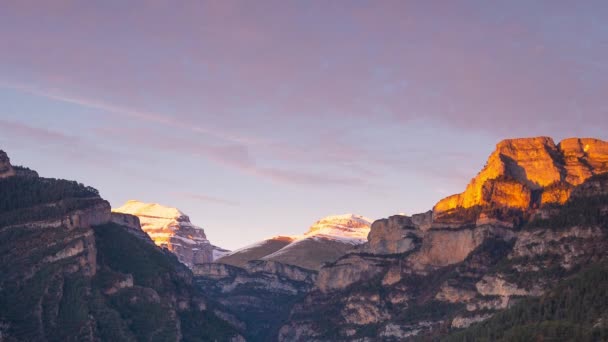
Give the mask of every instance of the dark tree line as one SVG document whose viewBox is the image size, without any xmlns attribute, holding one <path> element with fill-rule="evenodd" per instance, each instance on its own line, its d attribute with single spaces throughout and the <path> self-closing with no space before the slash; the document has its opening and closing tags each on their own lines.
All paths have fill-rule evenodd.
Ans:
<svg viewBox="0 0 608 342">
<path fill-rule="evenodd" d="M 604 341 L 608 339 L 608 263 L 604 261 L 594 265 L 565 281 L 553 290 L 541 297 L 525 299 L 512 308 L 497 314 L 490 319 L 443 339 L 447 341 L 595 341 Z"/>
<path fill-rule="evenodd" d="M 99 193 L 95 188 L 89 187 L 77 182 L 64 180 L 32 177 L 11 177 L 4 179 L 0 179 L 0 227 L 25 222 L 42 220 L 55 219 L 71 211 L 84 208 L 88 204 L 81 199 L 99 197 Z"/>
<path fill-rule="evenodd" d="M 12 210 L 56 202 L 68 198 L 77 198 L 98 197 L 100 193 L 96 189 L 74 181 L 46 178 L 16 177 L 10 177 L 5 179 L 0 179 L 0 213 Z"/>
</svg>

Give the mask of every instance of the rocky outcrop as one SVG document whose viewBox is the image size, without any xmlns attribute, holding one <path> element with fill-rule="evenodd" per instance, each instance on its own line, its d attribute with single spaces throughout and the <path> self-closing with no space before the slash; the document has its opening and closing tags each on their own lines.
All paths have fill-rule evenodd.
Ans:
<svg viewBox="0 0 608 342">
<path fill-rule="evenodd" d="M 15 171 L 12 166 L 10 162 L 10 160 L 6 153 L 4 151 L 0 150 L 0 178 L 4 178 L 13 176 L 15 175 Z"/>
<path fill-rule="evenodd" d="M 408 252 L 415 248 L 415 243 L 420 237 L 418 227 L 412 218 L 404 215 L 397 215 L 384 219 L 377 220 L 372 224 L 368 239 L 368 243 L 365 247 L 365 251 L 376 254 L 398 254 Z"/>
<path fill-rule="evenodd" d="M 93 199 L 91 206 L 85 209 L 75 211 L 63 220 L 63 224 L 70 229 L 81 228 L 90 228 L 94 226 L 106 224 L 111 221 L 111 214 L 109 202 L 102 200 L 101 201 Z"/>
<path fill-rule="evenodd" d="M 345 302 L 340 313 L 347 324 L 351 324 L 359 326 L 374 324 L 385 321 L 390 317 L 380 304 L 381 298 L 378 294 L 371 295 L 356 295 L 348 297 Z"/>
<path fill-rule="evenodd" d="M 10 159 L 4 151 L 0 150 L 0 179 L 9 177 L 13 176 L 24 177 L 38 177 L 38 173 L 35 171 L 25 167 L 18 166 L 14 166 L 10 163 Z"/>
<path fill-rule="evenodd" d="M 483 296 L 495 296 L 504 297 L 521 296 L 538 295 L 542 294 L 542 290 L 537 288 L 532 291 L 530 291 L 518 287 L 517 284 L 510 283 L 501 277 L 497 276 L 484 276 L 483 279 L 476 283 L 476 288 L 479 293 Z"/>
<path fill-rule="evenodd" d="M 326 293 L 331 291 L 342 290 L 355 283 L 364 281 L 368 281 L 381 275 L 389 266 L 384 258 L 380 257 L 376 257 L 357 254 L 354 254 L 343 257 L 334 263 L 327 265 L 320 270 L 316 285 L 322 292 Z"/>
<path fill-rule="evenodd" d="M 577 198 L 582 198 L 596 196 L 608 196 L 608 173 L 592 177 L 582 184 L 578 186 L 572 190 L 572 197 Z"/>
<path fill-rule="evenodd" d="M 279 341 L 344 341 L 407 340 L 415 336 L 437 336 L 448 330 L 463 329 L 515 304 L 523 297 L 539 296 L 582 266 L 608 257 L 608 240 L 605 235 L 605 223 L 608 216 L 608 180 L 605 143 L 595 139 L 568 139 L 556 146 L 549 138 L 507 140 L 500 143 L 485 167 L 462 194 L 450 197 L 438 203 L 429 220 L 399 215 L 373 222 L 367 243 L 320 269 L 315 288 L 299 303 L 293 307 L 289 321 L 280 329 Z"/>
<path fill-rule="evenodd" d="M 291 281 L 312 284 L 316 281 L 316 273 L 296 266 L 269 261 L 256 260 L 249 262 L 245 268 L 237 267 L 225 264 L 217 263 L 198 264 L 194 266 L 192 270 L 195 276 L 199 277 L 219 280 L 233 278 L 241 274 L 256 275 L 254 274 L 274 275 L 279 278 Z"/>
<path fill-rule="evenodd" d="M 191 223 L 189 217 L 177 209 L 163 206 L 158 204 L 147 203 L 131 200 L 121 207 L 112 210 L 115 213 L 119 213 L 133 215 L 138 217 L 141 225 L 141 229 L 148 234 L 155 244 L 161 247 L 166 248 L 175 254 L 181 262 L 190 267 L 196 264 L 212 262 L 227 253 L 228 251 L 212 245 L 207 238 L 203 229 Z"/>
<path fill-rule="evenodd" d="M 154 243 L 147 233 L 142 230 L 138 216 L 133 215 L 120 213 L 116 212 L 111 212 L 111 222 L 123 227 L 131 234 L 146 242 L 154 245 Z"/>
<path fill-rule="evenodd" d="M 0 315 L 0 341 L 126 341 L 149 340 L 177 341 L 195 339 L 214 341 L 244 341 L 235 327 L 215 313 L 220 307 L 213 304 L 213 310 L 207 310 L 210 299 L 192 285 L 192 273 L 169 252 L 155 246 L 140 228 L 137 217 L 119 214 L 112 215 L 109 203 L 98 196 L 97 190 L 72 181 L 38 177 L 36 172 L 25 168 L 15 167 L 16 173 L 14 177 L 0 179 Z"/>
<path fill-rule="evenodd" d="M 517 241 L 508 259 L 528 261 L 517 267 L 519 271 L 538 271 L 547 266 L 542 259 L 542 256 L 552 255 L 552 262 L 557 264 L 564 269 L 569 270 L 575 266 L 585 262 L 588 255 L 598 255 L 602 253 L 601 249 L 604 248 L 606 238 L 604 230 L 599 227 L 580 227 L 576 226 L 565 229 L 557 230 L 540 228 L 519 233 Z"/>
<path fill-rule="evenodd" d="M 558 147 L 563 157 L 565 176 L 565 181 L 570 184 L 575 185 L 581 184 L 586 180 L 593 175 L 600 174 L 608 171 L 608 143 L 599 139 L 585 138 L 570 138 L 562 141 Z"/>
<path fill-rule="evenodd" d="M 489 158 L 484 168 L 469 184 L 463 193 L 448 197 L 438 202 L 434 208 L 434 216 L 438 217 L 457 208 L 470 208 L 476 206 L 503 206 L 521 209 L 527 209 L 536 205 L 551 203 L 563 203 L 569 198 L 569 187 L 581 184 L 591 176 L 608 172 L 608 143 L 597 139 L 582 139 L 576 138 L 566 139 L 557 145 L 548 136 L 524 139 L 511 139 L 500 142 Z M 533 190 L 541 193 L 540 199 L 534 199 L 532 195 Z"/>
<path fill-rule="evenodd" d="M 243 329 L 247 334 L 247 338 L 254 341 L 274 340 L 278 333 L 278 329 L 296 301 L 300 300 L 305 294 L 312 290 L 317 276 L 316 272 L 295 266 L 271 261 L 258 260 L 249 262 L 245 268 L 219 263 L 198 264 L 193 267 L 195 282 L 204 292 L 212 296 L 221 304 L 229 309 L 237 320 L 243 324 Z"/>
<path fill-rule="evenodd" d="M 414 225 L 414 226 L 423 231 L 425 231 L 431 228 L 432 226 L 433 214 L 432 210 L 430 210 L 424 213 L 414 214 L 411 218 Z"/>
<path fill-rule="evenodd" d="M 490 314 L 479 314 L 481 315 L 467 316 L 458 316 L 453 319 L 451 323 L 451 327 L 459 329 L 460 328 L 466 328 L 475 323 L 481 322 L 488 319 L 489 318 L 493 316 Z"/>
</svg>

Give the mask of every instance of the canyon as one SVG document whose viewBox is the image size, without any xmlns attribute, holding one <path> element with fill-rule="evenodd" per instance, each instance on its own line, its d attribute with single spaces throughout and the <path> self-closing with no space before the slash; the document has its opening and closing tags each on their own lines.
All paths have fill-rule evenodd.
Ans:
<svg viewBox="0 0 608 342">
<path fill-rule="evenodd" d="M 178 209 L 133 200 L 113 210 L 95 189 L 73 182 L 39 177 L 33 170 L 13 166 L 5 152 L 0 153 L 0 259 L 0 338 L 7 341 L 51 339 L 140 341 L 158 338 L 165 340 L 288 341 L 344 341 L 463 340 L 481 333 L 477 329 L 527 305 L 539 305 L 562 294 L 559 284 L 590 276 L 586 269 L 602 270 L 608 253 L 608 143 L 597 139 L 573 138 L 556 143 L 549 137 L 501 140 L 485 165 L 461 193 L 444 198 L 426 212 L 409 216 L 400 214 L 373 221 L 357 214 L 329 216 L 316 222 L 304 234 L 273 237 L 230 252 L 210 244 L 204 231 Z M 608 302 L 592 313 L 599 315 L 591 323 L 577 322 L 592 336 L 601 336 L 608 327 L 599 317 L 608 313 Z"/>
</svg>

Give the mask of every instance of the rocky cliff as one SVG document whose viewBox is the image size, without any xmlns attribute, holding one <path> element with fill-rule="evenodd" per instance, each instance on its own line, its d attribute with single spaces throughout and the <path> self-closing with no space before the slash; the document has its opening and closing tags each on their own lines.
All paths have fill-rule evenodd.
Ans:
<svg viewBox="0 0 608 342">
<path fill-rule="evenodd" d="M 469 208 L 477 206 L 498 206 L 524 209 L 553 202 L 562 204 L 568 199 L 571 188 L 580 184 L 593 175 L 608 172 L 608 143 L 602 140 L 586 138 L 574 138 L 566 139 L 556 145 L 551 138 L 545 137 L 504 140 L 497 144 L 496 149 L 490 156 L 484 168 L 469 184 L 463 193 L 448 197 L 438 202 L 434 208 L 434 214 L 438 217 L 445 213 L 458 208 Z"/>
<path fill-rule="evenodd" d="M 522 298 L 539 296 L 588 263 L 602 260 L 608 256 L 608 184 L 606 143 L 595 139 L 566 139 L 556 146 L 550 138 L 532 138 L 501 141 L 482 171 L 468 186 L 463 194 L 452 196 L 439 202 L 431 212 L 410 217 L 399 215 L 373 222 L 367 244 L 320 269 L 315 286 L 292 310 L 289 321 L 279 330 L 279 341 L 400 341 L 425 336 L 429 338 L 468 327 L 512 306 Z"/>
<path fill-rule="evenodd" d="M 203 229 L 191 223 L 189 217 L 177 209 L 156 204 L 139 202 L 140 201 L 130 200 L 122 206 L 113 210 L 114 213 L 119 213 L 132 215 L 138 217 L 142 228 L 158 246 L 166 248 L 175 254 L 181 262 L 191 268 L 194 264 L 211 262 L 229 252 L 211 244 L 207 238 Z"/>
<path fill-rule="evenodd" d="M 235 327 L 220 317 L 222 308 L 192 285 L 192 273 L 171 254 L 154 245 L 139 227 L 137 218 L 111 214 L 109 203 L 101 198 L 96 190 L 76 182 L 38 177 L 33 170 L 0 179 L 0 340 L 9 342 L 24 341 L 145 341 L 211 340 L 243 341 Z"/>
<path fill-rule="evenodd" d="M 316 280 L 316 272 L 295 266 L 271 261 L 258 260 L 249 262 L 242 268 L 226 264 L 214 263 L 196 265 L 193 269 L 195 276 L 195 283 L 206 293 L 212 296 L 226 309 L 226 313 L 232 321 L 241 323 L 240 327 L 247 339 L 251 341 L 275 341 L 279 327 L 285 323 L 290 311 L 295 303 L 303 299 L 306 293 L 310 292 Z"/>
<path fill-rule="evenodd" d="M 246 337 L 252 341 L 275 341 L 280 327 L 285 323 L 294 304 L 302 299 L 312 290 L 317 279 L 317 271 L 324 263 L 333 261 L 365 243 L 370 227 L 370 221 L 359 215 L 348 214 L 326 217 L 313 224 L 305 234 L 294 236 L 281 236 L 266 240 L 237 250 L 210 264 L 198 264 L 193 268 L 197 285 L 218 300 L 238 322 L 242 322 Z"/>
</svg>

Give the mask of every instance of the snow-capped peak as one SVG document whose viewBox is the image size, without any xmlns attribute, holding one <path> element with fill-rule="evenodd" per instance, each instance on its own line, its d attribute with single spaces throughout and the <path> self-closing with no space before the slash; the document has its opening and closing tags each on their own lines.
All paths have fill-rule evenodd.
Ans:
<svg viewBox="0 0 608 342">
<path fill-rule="evenodd" d="M 177 208 L 168 207 L 155 203 L 145 203 L 134 200 L 130 200 L 120 207 L 112 210 L 115 212 L 134 215 L 139 217 L 141 227 L 158 246 L 164 247 L 175 253 L 180 261 L 189 266 L 199 263 L 211 262 L 216 259 L 228 253 L 228 251 L 212 245 L 208 240 L 203 229 L 191 223 L 189 217 Z"/>
<path fill-rule="evenodd" d="M 345 214 L 343 215 L 336 215 L 328 216 L 314 223 L 304 235 L 295 237 L 298 240 L 309 238 L 323 238 L 327 239 L 338 240 L 352 244 L 361 244 L 367 241 L 367 236 L 370 230 L 372 221 L 364 216 L 352 214 Z"/>
<path fill-rule="evenodd" d="M 153 218 L 168 219 L 173 219 L 178 221 L 189 220 L 188 216 L 186 215 L 177 208 L 164 206 L 157 203 L 146 203 L 135 200 L 129 200 L 122 206 L 118 208 L 114 209 L 114 211 L 119 212 L 126 213 L 138 216 L 145 216 Z"/>
</svg>

